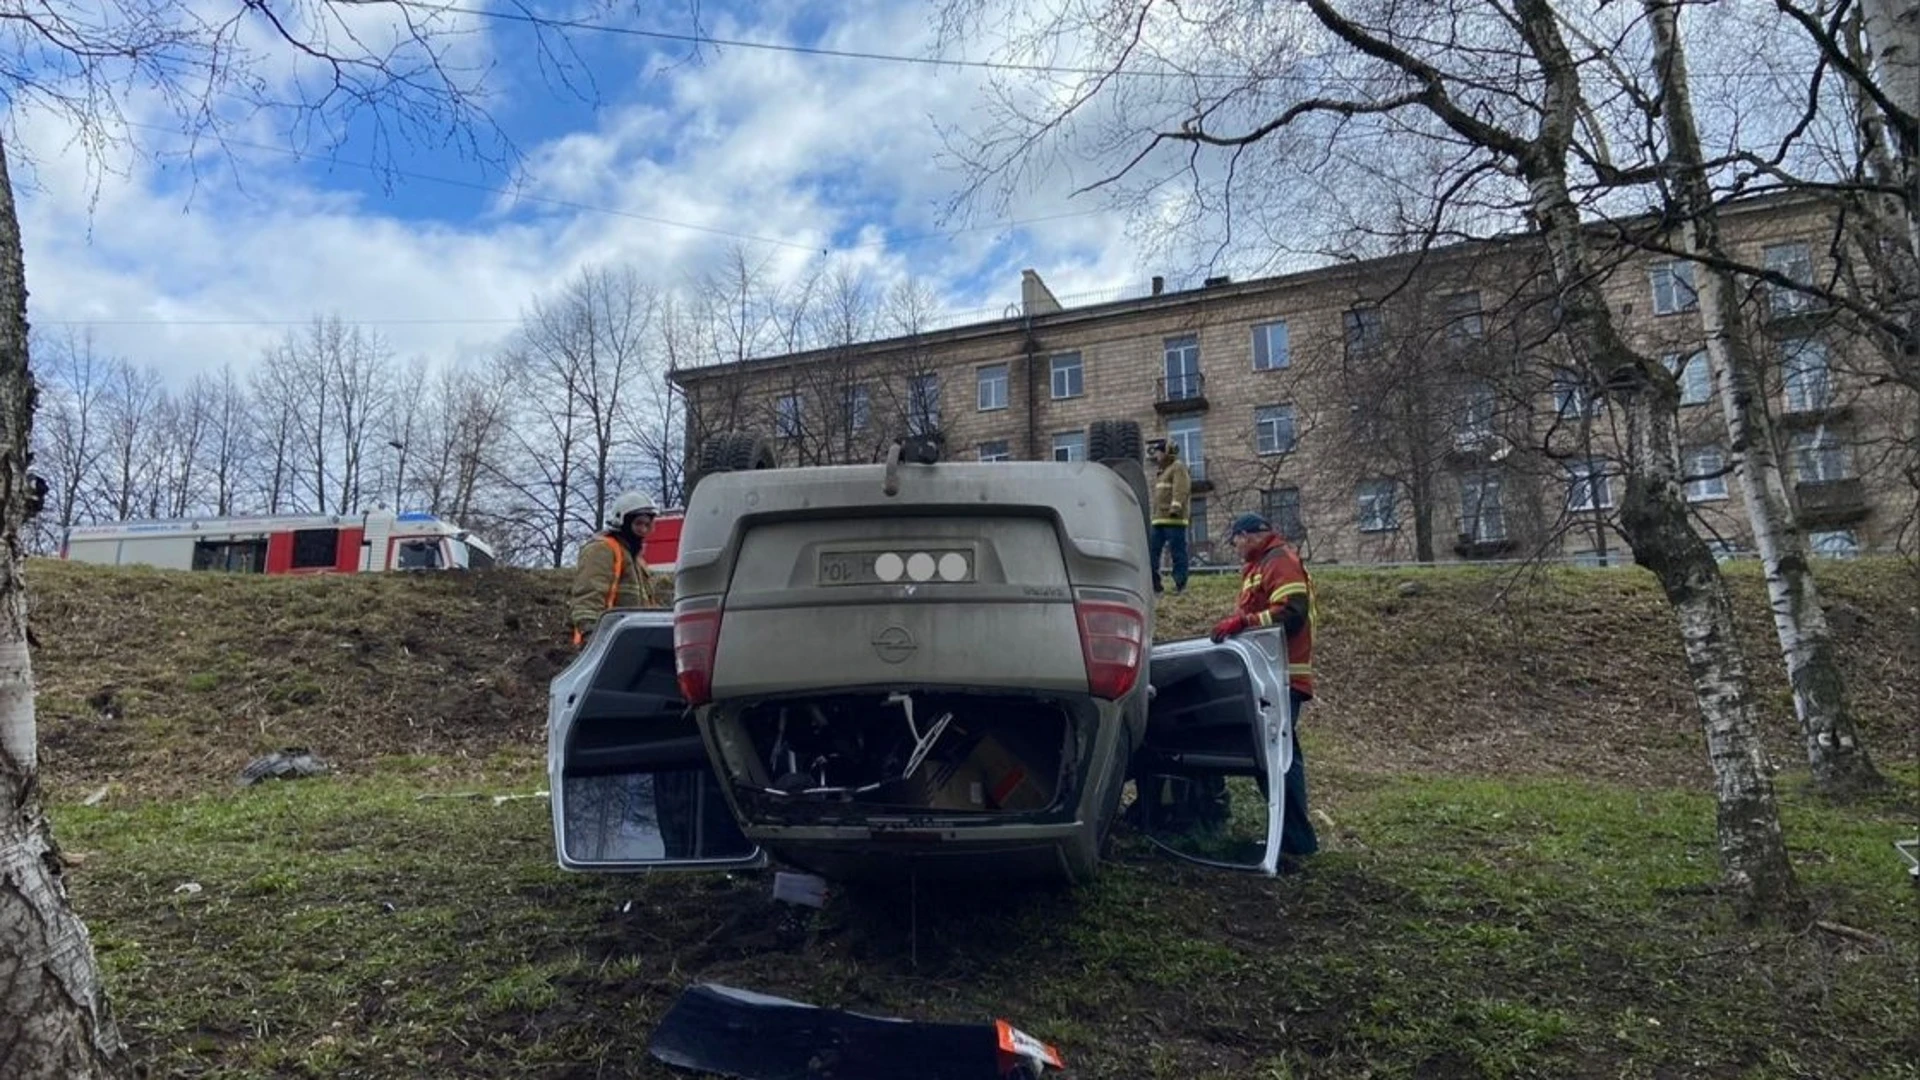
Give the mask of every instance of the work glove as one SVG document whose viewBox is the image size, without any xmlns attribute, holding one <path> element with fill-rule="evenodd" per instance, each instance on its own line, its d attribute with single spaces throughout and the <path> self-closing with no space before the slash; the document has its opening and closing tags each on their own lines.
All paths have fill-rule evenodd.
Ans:
<svg viewBox="0 0 1920 1080">
<path fill-rule="evenodd" d="M 1247 627 L 1247 621 L 1244 615 L 1236 613 L 1221 620 L 1214 626 L 1210 639 L 1215 643 L 1223 642 L 1226 638 L 1239 634 Z"/>
</svg>

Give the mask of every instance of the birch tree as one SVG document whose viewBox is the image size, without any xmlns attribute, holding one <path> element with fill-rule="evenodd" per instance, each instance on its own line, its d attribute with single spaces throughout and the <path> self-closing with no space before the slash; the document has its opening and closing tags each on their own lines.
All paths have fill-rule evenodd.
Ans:
<svg viewBox="0 0 1920 1080">
<path fill-rule="evenodd" d="M 1663 0 L 1644 0 L 1654 40 L 1653 66 L 1667 142 L 1668 169 L 1689 252 L 1712 256 L 1700 269 L 1699 304 L 1707 355 L 1720 376 L 1719 391 L 1737 477 L 1765 575 L 1771 611 L 1815 783 L 1825 793 L 1846 796 L 1877 788 L 1884 784 L 1858 735 L 1809 560 L 1808 545 L 1788 490 L 1766 401 L 1765 368 L 1742 318 L 1740 286 L 1730 268 L 1693 106 L 1677 5 Z"/>
<path fill-rule="evenodd" d="M 1433 148 L 1453 162 L 1429 207 L 1428 237 L 1524 219 L 1544 249 L 1559 344 L 1589 386 L 1602 390 L 1621 416 L 1626 493 L 1617 519 L 1638 561 L 1653 573 L 1671 606 L 1683 645 L 1714 778 L 1718 851 L 1726 885 L 1745 911 L 1765 917 L 1797 917 L 1804 910 L 1786 847 L 1728 592 L 1711 551 L 1690 523 L 1682 488 L 1677 383 L 1661 362 L 1628 345 L 1601 288 L 1608 268 L 1583 223 L 1575 178 L 1576 134 L 1590 114 L 1576 61 L 1549 0 L 1493 0 L 1418 8 L 1391 2 L 1305 0 L 1279 14 L 1228 2 L 1156 20 L 1151 4 L 1133 3 L 1058 11 L 1021 45 L 1059 43 L 1090 29 L 1103 73 L 1051 91 L 1025 111 L 1006 111 L 966 158 L 979 187 L 1017 175 L 1040 155 L 1074 147 L 1073 118 L 1080 112 L 1108 117 L 1132 135 L 1091 141 L 1117 155 L 1097 186 L 1122 180 L 1164 149 L 1193 189 L 1211 192 L 1198 206 L 1229 207 L 1216 193 L 1280 145 L 1304 154 L 1336 155 L 1390 173 L 1415 148 Z M 1134 101 L 1125 109 L 1102 109 L 1095 101 L 1121 65 L 1152 58 L 1196 70 L 1177 50 L 1186 43 L 1243 65 L 1217 82 L 1174 83 L 1190 93 L 1183 101 Z M 1393 141 L 1370 144 L 1353 129 L 1364 122 Z M 955 4 L 957 24 L 977 15 L 980 4 Z M 1309 15 L 1318 38 L 1285 14 Z M 1152 174 L 1134 179 L 1137 191 L 1158 186 Z"/>
</svg>

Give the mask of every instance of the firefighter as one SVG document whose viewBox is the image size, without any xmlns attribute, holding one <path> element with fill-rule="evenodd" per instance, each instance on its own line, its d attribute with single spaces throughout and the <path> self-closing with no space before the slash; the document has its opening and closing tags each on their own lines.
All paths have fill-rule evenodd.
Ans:
<svg viewBox="0 0 1920 1080">
<path fill-rule="evenodd" d="M 1313 698 L 1312 639 L 1315 606 L 1313 585 L 1299 554 L 1261 515 L 1248 513 L 1235 520 L 1227 537 L 1244 564 L 1242 584 L 1235 611 L 1215 625 L 1210 638 L 1217 643 L 1249 629 L 1280 626 L 1286 634 L 1290 688 L 1290 701 L 1294 730 L 1291 763 L 1284 780 L 1282 856 L 1299 859 L 1317 852 L 1317 838 L 1308 812 L 1304 762 L 1297 736 L 1297 726 L 1303 706 Z"/>
<path fill-rule="evenodd" d="M 574 582 L 570 595 L 570 618 L 575 646 L 584 644 L 606 611 L 662 607 L 661 584 L 647 572 L 641 546 L 657 515 L 657 509 L 649 497 L 631 492 L 618 496 L 608 508 L 604 530 L 586 542 L 579 551 Z"/>
<path fill-rule="evenodd" d="M 1157 471 L 1151 495 L 1150 561 L 1153 568 L 1153 588 L 1156 594 L 1163 592 L 1160 568 L 1162 551 L 1170 545 L 1172 549 L 1172 577 L 1176 594 L 1185 592 L 1189 570 L 1188 535 L 1190 516 L 1191 474 L 1186 464 L 1179 459 L 1179 445 L 1171 440 L 1153 440 L 1152 459 Z"/>
</svg>

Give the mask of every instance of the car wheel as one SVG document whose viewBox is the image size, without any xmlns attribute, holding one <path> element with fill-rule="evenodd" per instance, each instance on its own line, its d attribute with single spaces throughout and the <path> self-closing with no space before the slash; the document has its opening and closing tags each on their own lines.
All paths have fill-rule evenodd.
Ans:
<svg viewBox="0 0 1920 1080">
<path fill-rule="evenodd" d="M 695 462 L 694 483 L 708 475 L 715 473 L 776 468 L 777 455 L 770 441 L 753 433 L 728 431 L 711 435 L 703 441 Z"/>
<path fill-rule="evenodd" d="M 1102 460 L 1102 464 L 1114 471 L 1133 492 L 1139 504 L 1143 529 L 1150 535 L 1152 510 L 1148 483 L 1144 468 L 1138 459 L 1108 458 Z"/>
<path fill-rule="evenodd" d="M 1086 448 L 1088 456 L 1091 460 L 1124 459 L 1140 462 L 1143 456 L 1143 445 L 1141 431 L 1137 422 L 1129 420 L 1106 419 L 1093 421 L 1087 429 Z"/>
</svg>

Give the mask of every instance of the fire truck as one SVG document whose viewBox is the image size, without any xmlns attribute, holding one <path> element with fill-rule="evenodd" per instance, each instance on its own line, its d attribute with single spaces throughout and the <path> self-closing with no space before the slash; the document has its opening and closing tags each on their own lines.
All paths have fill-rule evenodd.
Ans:
<svg viewBox="0 0 1920 1080">
<path fill-rule="evenodd" d="M 424 512 L 373 511 L 357 515 L 294 515 L 139 521 L 72 527 L 61 550 L 63 560 L 111 565 L 144 565 L 162 569 L 209 570 L 272 574 L 299 574 L 482 569 L 494 565 L 495 553 L 486 542 L 461 527 Z"/>
<path fill-rule="evenodd" d="M 642 545 L 642 560 L 650 572 L 672 574 L 676 571 L 679 542 L 684 516 L 684 509 L 665 509 L 657 518 Z"/>
</svg>

